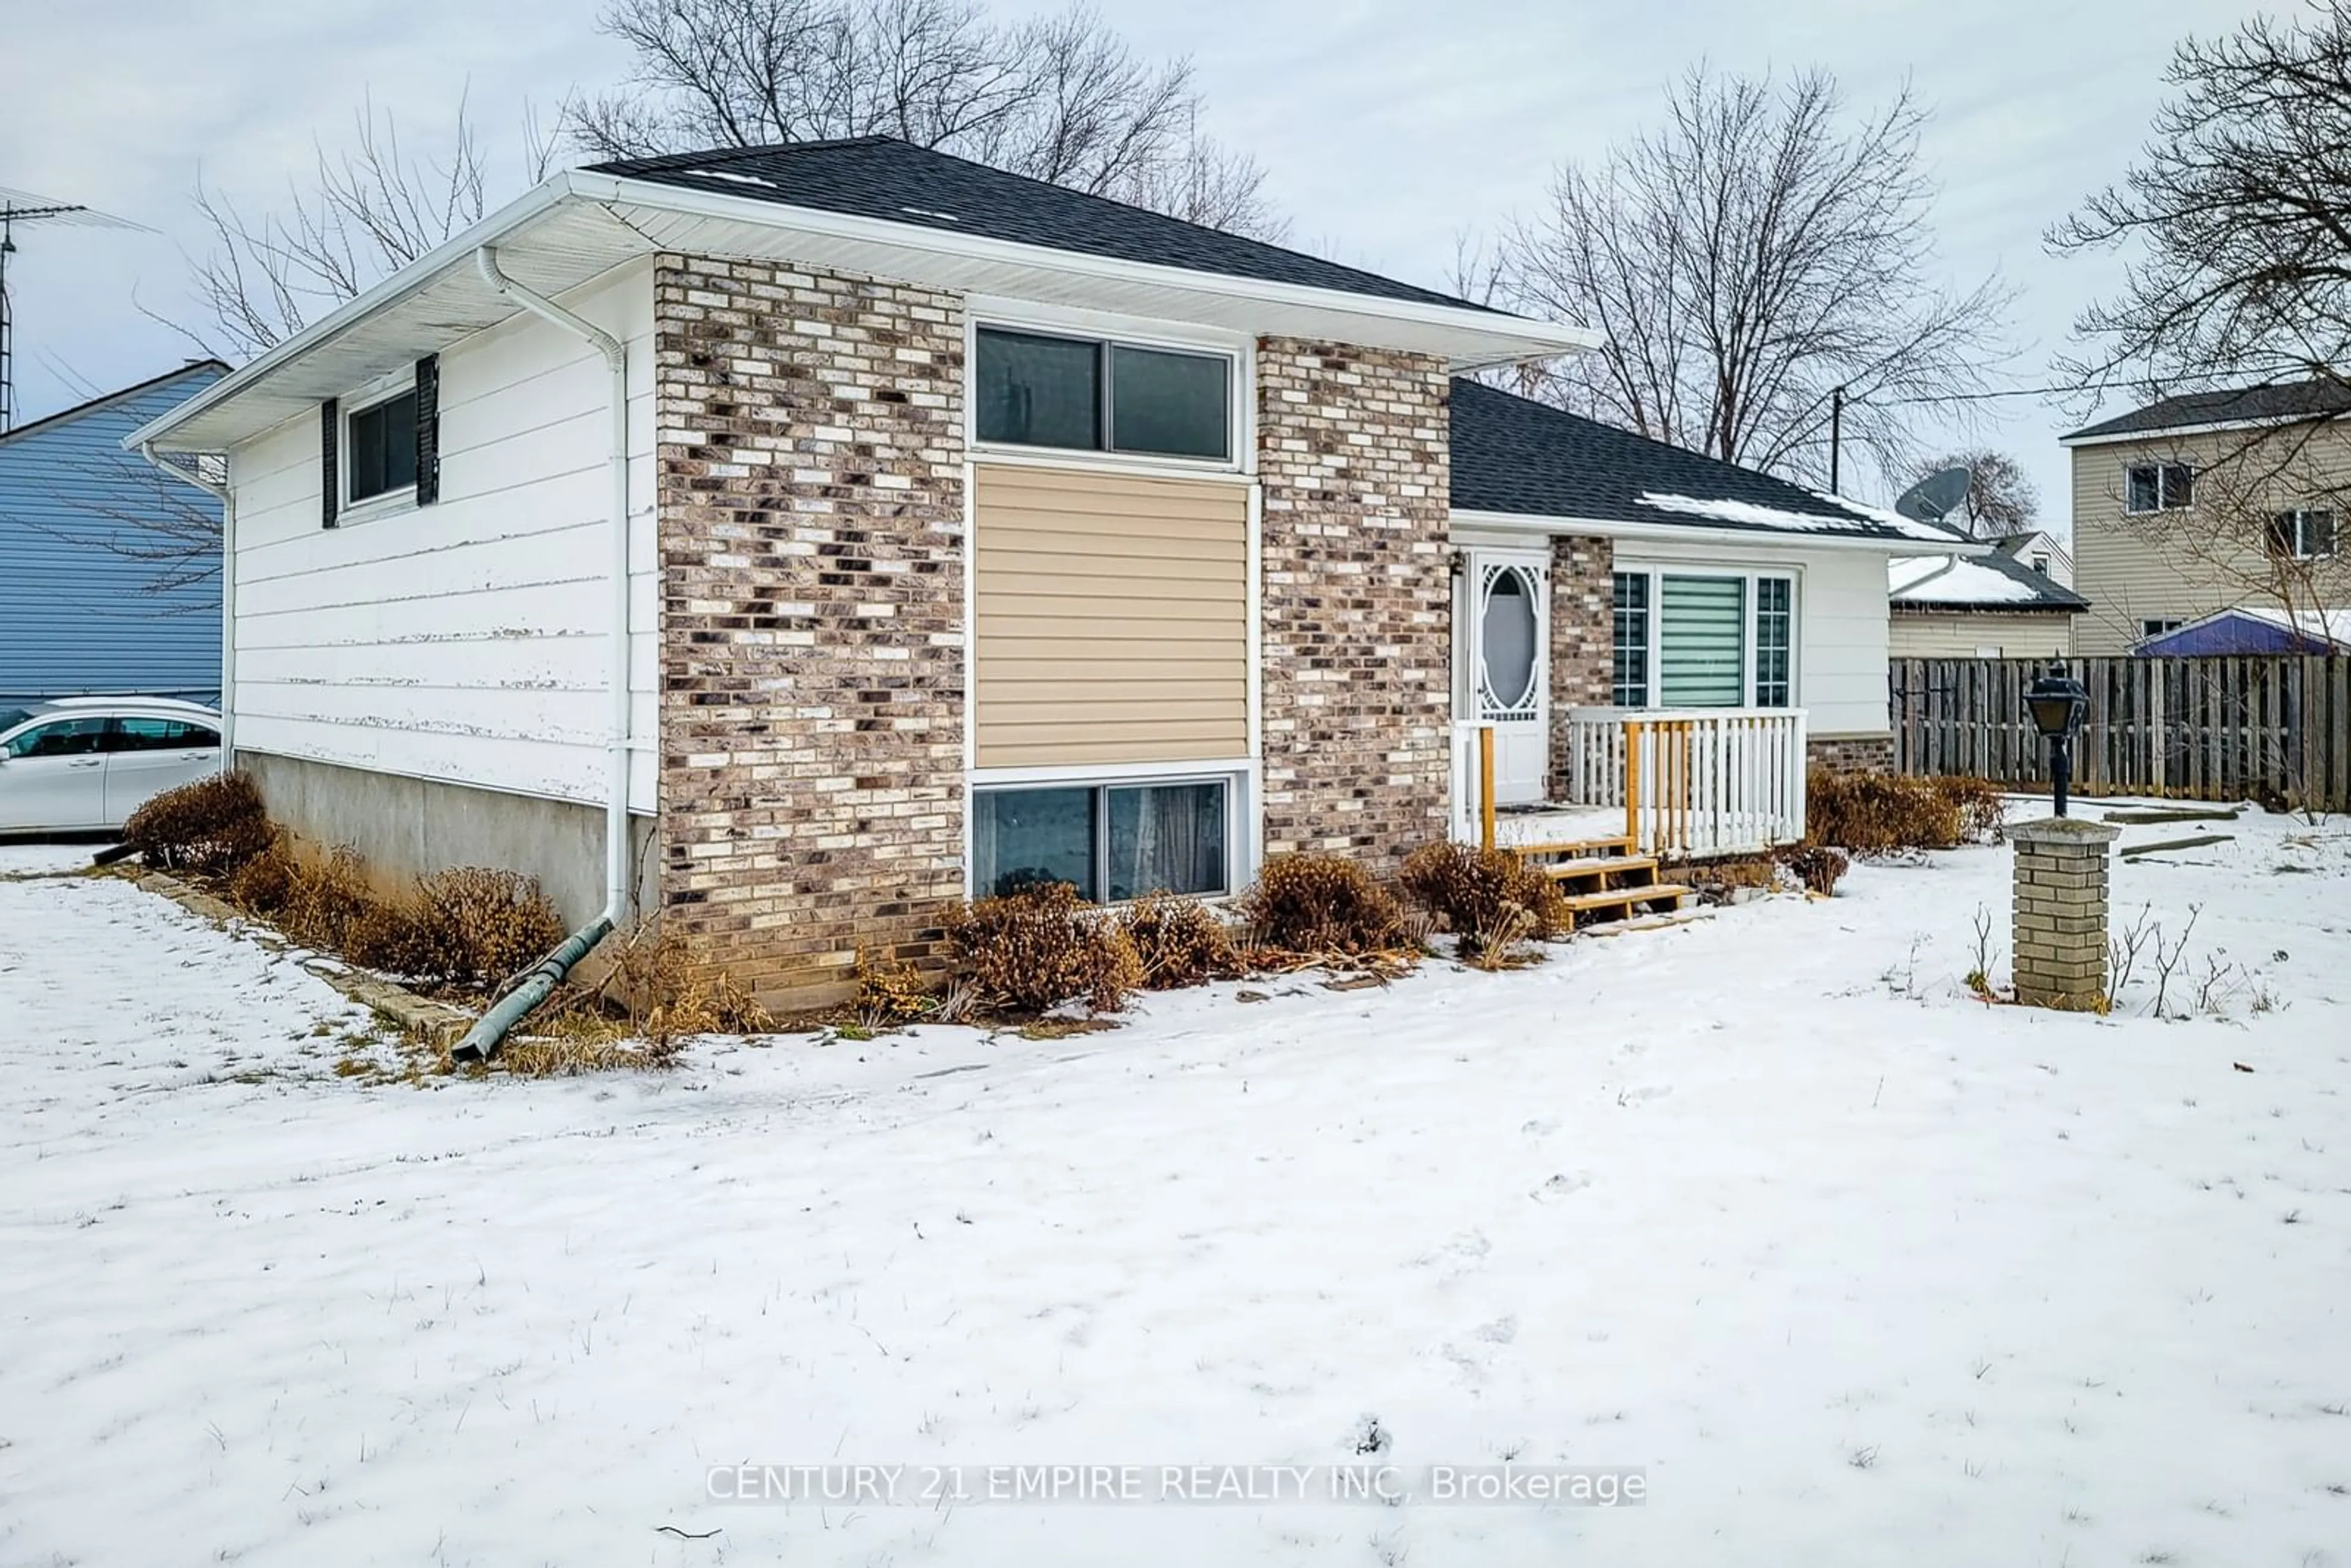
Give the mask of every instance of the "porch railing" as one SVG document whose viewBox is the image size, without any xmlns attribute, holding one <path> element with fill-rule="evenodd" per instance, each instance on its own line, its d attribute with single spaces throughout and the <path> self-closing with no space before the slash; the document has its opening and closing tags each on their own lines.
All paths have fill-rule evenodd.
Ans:
<svg viewBox="0 0 2351 1568">
<path fill-rule="evenodd" d="M 1573 803 L 1623 808 L 1625 832 L 1637 852 L 1684 855 L 1752 853 L 1802 838 L 1805 821 L 1806 724 L 1802 709 L 1662 709 L 1574 708 L 1568 715 L 1567 782 Z"/>
</svg>

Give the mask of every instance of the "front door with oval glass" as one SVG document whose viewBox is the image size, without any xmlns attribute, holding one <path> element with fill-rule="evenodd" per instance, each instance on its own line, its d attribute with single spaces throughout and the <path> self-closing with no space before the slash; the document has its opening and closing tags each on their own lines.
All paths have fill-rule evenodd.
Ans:
<svg viewBox="0 0 2351 1568">
<path fill-rule="evenodd" d="M 1496 804 L 1534 804 L 1544 800 L 1549 746 L 1549 561 L 1547 552 L 1479 549 L 1468 552 L 1468 570 L 1464 575 L 1465 674 L 1468 678 L 1462 713 L 1495 730 Z"/>
</svg>

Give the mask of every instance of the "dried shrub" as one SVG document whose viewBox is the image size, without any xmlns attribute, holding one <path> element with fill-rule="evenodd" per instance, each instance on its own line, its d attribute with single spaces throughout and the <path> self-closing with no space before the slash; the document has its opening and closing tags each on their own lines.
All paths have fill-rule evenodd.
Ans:
<svg viewBox="0 0 2351 1568">
<path fill-rule="evenodd" d="M 935 994 L 925 976 L 910 962 L 873 960 L 861 951 L 854 976 L 858 989 L 852 1006 L 861 1024 L 872 1030 L 918 1022 L 937 1013 L 942 999 Z"/>
<path fill-rule="evenodd" d="M 260 793 L 248 774 L 231 771 L 158 794 L 131 814 L 122 831 L 122 841 L 138 852 L 149 867 L 213 876 L 226 875 L 269 849 L 277 836 L 267 821 Z"/>
<path fill-rule="evenodd" d="M 1269 861 L 1255 884 L 1239 899 L 1240 909 L 1255 928 L 1258 941 L 1268 947 L 1291 952 L 1358 956 L 1390 951 L 1410 945 L 1409 930 L 1401 905 L 1364 867 L 1336 856 L 1293 853 Z"/>
<path fill-rule="evenodd" d="M 280 923 L 288 935 L 309 947 L 335 953 L 346 952 L 351 927 L 379 904 L 355 850 L 340 845 L 323 859 L 298 855 L 295 860 Z"/>
<path fill-rule="evenodd" d="M 1121 925 L 1082 902 L 1070 883 L 1034 884 L 1006 895 L 980 900 L 956 911 L 946 926 L 955 956 L 983 1005 L 1019 1015 L 1033 1015 L 1077 999 L 1095 1013 L 1116 1011 L 1143 979 L 1142 964 Z"/>
<path fill-rule="evenodd" d="M 1154 989 L 1177 988 L 1236 976 L 1242 970 L 1238 953 L 1225 923 L 1200 902 L 1163 893 L 1155 893 L 1134 902 L 1121 916 L 1120 926 L 1140 962 L 1143 988 Z"/>
<path fill-rule="evenodd" d="M 231 901 L 243 909 L 266 918 L 278 916 L 286 908 L 292 895 L 297 866 L 294 851 L 282 835 L 275 835 L 266 848 L 240 865 L 230 878 L 228 892 Z"/>
<path fill-rule="evenodd" d="M 1571 919 L 1552 880 L 1510 851 L 1437 841 L 1415 852 L 1404 863 L 1400 880 L 1407 894 L 1455 933 L 1462 958 L 1500 957 L 1523 940 L 1548 940 L 1568 927 Z"/>
<path fill-rule="evenodd" d="M 559 1006 L 556 1013 L 576 1031 L 608 1040 L 616 1033 L 644 1040 L 647 1065 L 673 1062 L 686 1039 L 705 1034 L 752 1035 L 773 1032 L 777 1019 L 727 973 L 696 960 L 684 936 L 653 916 L 643 920 L 627 934 L 608 939 L 609 968 L 596 986 L 574 989 Z"/>
<path fill-rule="evenodd" d="M 422 877 L 405 907 L 381 924 L 384 957 L 398 957 L 398 971 L 447 986 L 486 989 L 530 967 L 564 939 L 565 928 L 535 879 L 509 871 L 480 867 L 459 867 Z"/>
<path fill-rule="evenodd" d="M 1823 896 L 1833 895 L 1836 884 L 1849 867 L 1849 857 L 1841 851 L 1825 845 L 1808 843 L 1788 847 L 1778 852 L 1780 862 L 1797 876 L 1807 890 Z"/>
<path fill-rule="evenodd" d="M 1980 779 L 1839 772 L 1815 768 L 1808 776 L 1807 842 L 1837 845 L 1859 854 L 1880 854 L 1907 850 L 1946 849 L 1998 838 L 2003 804 L 1999 787 Z"/>
<path fill-rule="evenodd" d="M 389 974 L 419 978 L 440 978 L 431 974 L 421 938 L 421 930 L 413 900 L 378 900 L 370 895 L 368 902 L 349 915 L 343 929 L 340 952 L 352 963 Z"/>
</svg>

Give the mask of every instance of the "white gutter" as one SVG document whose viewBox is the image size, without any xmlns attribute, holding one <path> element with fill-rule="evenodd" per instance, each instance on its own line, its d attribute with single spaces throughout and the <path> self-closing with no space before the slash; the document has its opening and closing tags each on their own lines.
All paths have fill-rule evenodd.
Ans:
<svg viewBox="0 0 2351 1568">
<path fill-rule="evenodd" d="M 609 368 L 611 515 L 609 535 L 610 603 L 608 788 L 605 831 L 605 905 L 596 917 L 538 966 L 514 991 L 483 1016 L 455 1050 L 458 1057 L 487 1057 L 506 1032 L 553 988 L 575 963 L 627 917 L 632 904 L 630 796 L 631 689 L 628 378 L 626 345 L 611 334 L 507 277 L 499 269 L 495 248 L 486 243 L 474 253 L 480 274 L 497 291 L 549 322 L 592 344 L 603 356 Z"/>
<path fill-rule="evenodd" d="M 221 685 L 218 707 L 223 772 L 235 768 L 235 738 L 236 625 L 236 587 L 234 487 L 228 484 L 214 484 L 194 469 L 167 461 L 150 442 L 140 444 L 141 455 L 160 471 L 214 496 L 222 505 L 221 567 L 222 578 Z"/>
<path fill-rule="evenodd" d="M 1532 515 L 1456 508 L 1450 515 L 1453 526 L 1533 534 L 1602 537 L 1648 542 L 1676 542 L 1750 547 L 1765 543 L 1808 548 L 1912 556 L 1936 555 L 1980 556 L 1994 553 L 1994 545 L 1951 537 L 1948 541 L 1752 526 L 1715 526 Z"/>
</svg>

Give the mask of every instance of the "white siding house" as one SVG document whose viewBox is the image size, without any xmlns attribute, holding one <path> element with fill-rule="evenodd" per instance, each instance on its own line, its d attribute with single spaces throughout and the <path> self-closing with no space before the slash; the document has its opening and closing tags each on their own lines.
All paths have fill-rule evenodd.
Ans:
<svg viewBox="0 0 2351 1568">
<path fill-rule="evenodd" d="M 605 689 L 609 582 L 604 568 L 610 423 L 605 362 L 586 341 L 535 317 L 521 314 L 440 354 L 440 497 L 427 507 L 401 496 L 340 507 L 333 528 L 322 526 L 321 426 L 316 414 L 294 417 L 229 453 L 237 501 L 235 560 L 237 613 L 235 712 L 242 750 L 593 806 L 603 800 L 609 707 Z M 559 300 L 629 344 L 632 570 L 632 810 L 654 810 L 655 580 L 651 266 L 633 262 Z M 349 388 L 345 406 L 387 390 L 408 371 Z"/>
</svg>

